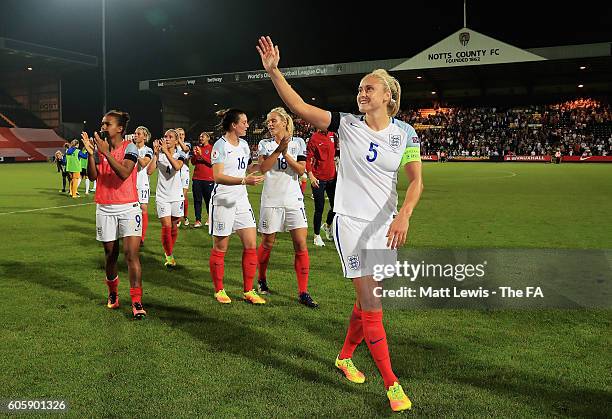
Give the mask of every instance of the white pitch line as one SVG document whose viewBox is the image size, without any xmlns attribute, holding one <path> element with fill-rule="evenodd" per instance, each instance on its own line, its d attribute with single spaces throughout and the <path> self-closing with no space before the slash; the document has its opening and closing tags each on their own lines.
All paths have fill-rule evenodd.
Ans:
<svg viewBox="0 0 612 419">
<path fill-rule="evenodd" d="M 95 204 L 95 202 L 89 202 L 91 203 L 76 204 L 72 205 L 58 206 L 42 208 L 31 209 L 27 210 L 23 210 L 10 212 L 0 213 L 0 216 L 21 213 L 26 213 L 31 212 L 42 211 L 52 209 L 75 207 Z M 508 173 L 510 176 L 492 177 L 484 177 L 479 179 L 484 179 L 488 178 L 491 179 L 508 178 L 517 176 L 517 173 L 513 172 L 501 172 L 504 173 Z M 313 196 L 309 194 L 309 198 L 314 200 Z M 150 197 L 155 197 L 155 194 L 151 194 Z M 329 200 L 327 196 L 325 196 L 325 200 Z"/>
<path fill-rule="evenodd" d="M 15 214 L 20 213 L 26 213 L 31 212 L 42 211 L 52 209 L 66 208 L 71 207 L 75 207 L 89 205 L 95 204 L 95 202 L 88 202 L 90 203 L 76 204 L 72 205 L 58 206 L 42 208 L 38 208 L 34 209 L 24 210 L 9 212 L 0 213 L 0 216 L 3 215 Z"/>
</svg>

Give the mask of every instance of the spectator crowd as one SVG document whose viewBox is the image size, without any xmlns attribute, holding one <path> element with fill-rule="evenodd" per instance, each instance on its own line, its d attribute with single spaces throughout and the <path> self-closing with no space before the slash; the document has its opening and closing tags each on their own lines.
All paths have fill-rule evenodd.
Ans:
<svg viewBox="0 0 612 419">
<path fill-rule="evenodd" d="M 610 104 L 591 99 L 580 99 L 561 103 L 523 106 L 507 108 L 493 107 L 452 107 L 429 109 L 403 109 L 397 117 L 413 125 L 421 138 L 421 154 L 435 154 L 442 151 L 450 157 L 459 156 L 546 155 L 552 155 L 558 150 L 564 155 L 588 155 L 599 156 L 612 155 L 612 111 Z M 267 135 L 264 119 L 252 121 L 247 138 L 256 145 L 259 140 Z M 295 135 L 308 140 L 315 129 L 300 118 L 295 118 Z"/>
</svg>

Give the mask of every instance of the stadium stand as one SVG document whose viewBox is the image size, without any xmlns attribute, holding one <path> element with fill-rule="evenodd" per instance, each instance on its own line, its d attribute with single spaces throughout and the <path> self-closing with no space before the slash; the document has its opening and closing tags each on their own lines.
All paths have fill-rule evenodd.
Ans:
<svg viewBox="0 0 612 419">
<path fill-rule="evenodd" d="M 513 154 L 524 155 L 549 155 L 559 148 L 563 155 L 581 155 L 585 153 L 595 156 L 612 155 L 612 109 L 608 103 L 587 98 L 557 103 L 538 105 L 526 105 L 503 109 L 499 107 L 460 107 L 404 109 L 398 114 L 398 118 L 413 125 L 421 137 L 421 154 L 435 154 L 440 150 L 444 151 L 450 156 L 488 156 Z M 250 143 L 257 143 L 267 135 L 264 115 L 252 121 L 247 135 Z M 302 120 L 295 118 L 295 135 L 309 139 L 314 129 Z"/>
<path fill-rule="evenodd" d="M 64 140 L 61 135 L 68 132 L 62 117 L 61 80 L 76 71 L 97 68 L 97 57 L 89 55 L 8 38 L 0 37 L 0 162 L 45 161 L 51 158 L 56 151 L 63 148 Z"/>
<path fill-rule="evenodd" d="M 62 148 L 65 140 L 60 137 L 41 120 L 31 112 L 24 108 L 8 94 L 0 90 L 0 157 L 4 162 L 17 161 L 47 161 L 57 150 Z"/>
<path fill-rule="evenodd" d="M 49 129 L 17 128 L 0 128 L 0 157 L 4 161 L 47 161 L 58 150 L 63 148 L 65 140 L 58 136 L 53 130 Z"/>
<path fill-rule="evenodd" d="M 43 121 L 38 118 L 31 112 L 27 110 L 9 95 L 0 90 L 0 118 L 5 123 L 1 126 L 17 127 L 15 126 L 23 127 L 40 128 L 42 129 L 49 128 Z"/>
<path fill-rule="evenodd" d="M 58 136 L 56 132 L 48 127 L 44 122 L 30 111 L 26 109 L 12 97 L 0 89 L 0 158 L 2 162 L 45 161 L 50 159 L 56 151 L 62 148 L 65 140 Z"/>
<path fill-rule="evenodd" d="M 509 109 L 491 108 L 440 108 L 433 112 L 406 111 L 401 113 L 400 118 L 412 124 L 421 136 L 423 154 L 434 154 L 441 150 L 445 151 L 450 156 L 484 156 L 513 154 L 524 155 L 551 155 L 558 147 L 563 155 L 576 155 L 585 153 L 599 156 L 612 154 L 612 125 L 610 121 L 611 110 L 610 105 L 590 99 L 579 99 L 561 103 L 515 107 Z"/>
<path fill-rule="evenodd" d="M 7 118 L 2 115 L 0 115 L 0 128 L 3 127 L 10 127 L 12 126 L 10 122 Z"/>
</svg>

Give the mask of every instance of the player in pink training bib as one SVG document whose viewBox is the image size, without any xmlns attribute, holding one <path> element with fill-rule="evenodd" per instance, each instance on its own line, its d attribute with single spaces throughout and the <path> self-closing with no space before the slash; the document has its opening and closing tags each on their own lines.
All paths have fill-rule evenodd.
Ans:
<svg viewBox="0 0 612 419">
<path fill-rule="evenodd" d="M 101 127 L 102 139 L 96 131 L 93 140 L 83 131 L 82 138 L 88 154 L 88 177 L 97 182 L 96 200 L 96 222 L 97 240 L 102 242 L 105 253 L 106 282 L 108 289 L 107 308 L 114 309 L 119 307 L 117 262 L 119 251 L 119 239 L 122 239 L 127 264 L 130 283 L 130 294 L 132 301 L 132 310 L 134 318 L 141 319 L 147 315 L 141 303 L 142 292 L 141 269 L 139 252 L 142 229 L 142 212 L 139 206 L 136 184 L 138 151 L 135 145 L 130 141 L 124 141 L 123 136 L 126 131 L 130 116 L 125 112 L 112 110 L 103 117 Z"/>
</svg>

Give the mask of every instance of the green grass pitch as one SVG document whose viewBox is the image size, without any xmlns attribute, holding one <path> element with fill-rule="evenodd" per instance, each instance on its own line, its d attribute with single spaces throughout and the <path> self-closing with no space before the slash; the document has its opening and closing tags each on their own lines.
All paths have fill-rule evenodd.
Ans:
<svg viewBox="0 0 612 419">
<path fill-rule="evenodd" d="M 314 311 L 297 304 L 292 245 L 288 234 L 279 235 L 271 257 L 268 280 L 274 292 L 266 306 L 256 307 L 241 302 L 240 242 L 234 235 L 226 261 L 226 289 L 235 302 L 225 307 L 215 301 L 207 262 L 212 241 L 204 229 L 181 228 L 175 250 L 178 268 L 170 272 L 163 268 L 160 232 L 152 198 L 146 246 L 141 254 L 147 320 L 140 322 L 131 320 L 126 265 L 120 255 L 120 295 L 123 307 L 115 311 L 106 310 L 102 247 L 95 239 L 95 210 L 91 195 L 73 200 L 58 192 L 61 180 L 53 164 L 0 164 L 0 279 L 2 294 L 0 355 L 0 399 L 66 399 L 71 417 L 319 416 L 324 417 L 370 417 L 391 415 L 380 377 L 365 345 L 358 347 L 353 360 L 368 378 L 364 385 L 349 384 L 332 365 L 342 344 L 355 294 L 349 282 L 341 278 L 341 267 L 333 243 L 315 249 L 310 229 L 311 293 L 322 307 Z M 611 310 L 472 311 L 468 310 L 386 311 L 385 320 L 393 365 L 414 405 L 410 415 L 444 417 L 609 416 L 611 387 Z M 477 164 L 430 164 L 424 164 L 425 191 L 411 221 L 408 247 L 483 247 L 612 248 L 612 165 Z M 258 214 L 260 188 L 250 189 L 250 201 Z M 307 198 L 307 212 L 312 220 L 313 202 Z M 400 200 L 407 182 L 400 175 Z"/>
</svg>

